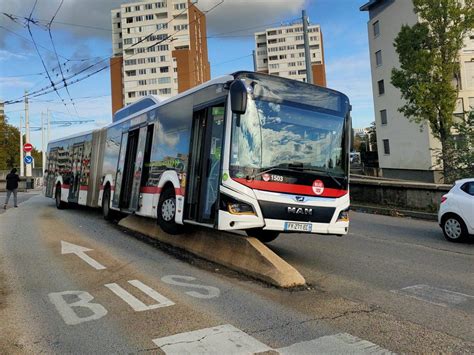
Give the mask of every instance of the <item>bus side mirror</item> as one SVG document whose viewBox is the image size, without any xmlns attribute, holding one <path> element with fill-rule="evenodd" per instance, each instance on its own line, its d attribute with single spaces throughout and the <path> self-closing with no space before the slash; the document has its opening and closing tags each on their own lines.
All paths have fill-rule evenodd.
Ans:
<svg viewBox="0 0 474 355">
<path fill-rule="evenodd" d="M 247 106 L 247 90 L 243 81 L 239 80 L 234 80 L 230 86 L 231 105 L 231 109 L 233 113 L 238 114 L 245 114 Z"/>
</svg>

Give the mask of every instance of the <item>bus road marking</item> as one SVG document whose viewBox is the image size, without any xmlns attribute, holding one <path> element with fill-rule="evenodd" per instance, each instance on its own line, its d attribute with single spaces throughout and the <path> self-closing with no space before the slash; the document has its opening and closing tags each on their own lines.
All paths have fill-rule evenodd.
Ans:
<svg viewBox="0 0 474 355">
<path fill-rule="evenodd" d="M 440 306 L 445 307 L 460 305 L 461 304 L 474 301 L 474 296 L 439 288 L 427 285 L 416 285 L 403 288 L 399 290 L 393 290 L 392 292 L 401 294 L 423 301 Z"/>
<path fill-rule="evenodd" d="M 76 325 L 81 323 L 99 319 L 107 314 L 107 311 L 101 304 L 89 302 L 95 298 L 91 294 L 85 291 L 65 291 L 61 292 L 54 292 L 47 295 L 67 325 Z M 70 297 L 78 298 L 78 300 L 74 302 L 67 302 L 65 297 L 72 298 Z"/>
<path fill-rule="evenodd" d="M 115 283 L 106 284 L 105 287 L 109 288 L 111 291 L 127 303 L 134 311 L 138 312 L 175 305 L 176 304 L 150 287 L 137 280 L 131 280 L 127 283 L 129 283 L 140 290 L 158 303 L 147 305 L 134 296 L 117 284 Z"/>
<path fill-rule="evenodd" d="M 220 289 L 216 287 L 205 285 L 196 284 L 184 281 L 193 281 L 197 279 L 191 276 L 179 275 L 166 275 L 161 278 L 161 281 L 166 283 L 172 285 L 194 289 L 198 290 L 202 290 L 201 292 L 193 291 L 187 291 L 184 293 L 194 298 L 203 299 L 207 299 L 216 298 L 220 296 Z"/>
<path fill-rule="evenodd" d="M 88 251 L 92 251 L 94 249 L 91 249 L 74 244 L 68 242 L 62 241 L 61 242 L 61 254 L 74 254 L 76 255 L 88 264 L 97 270 L 102 270 L 107 268 L 89 256 L 84 252 Z"/>
</svg>

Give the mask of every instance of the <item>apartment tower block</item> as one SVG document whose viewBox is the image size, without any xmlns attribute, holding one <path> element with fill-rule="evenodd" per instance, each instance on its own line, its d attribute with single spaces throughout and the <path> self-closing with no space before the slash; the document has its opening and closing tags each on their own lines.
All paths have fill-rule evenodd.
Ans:
<svg viewBox="0 0 474 355">
<path fill-rule="evenodd" d="M 301 81 L 306 81 L 306 65 L 304 48 L 303 27 L 302 23 L 295 24 L 268 29 L 262 32 L 255 33 L 255 39 L 256 47 L 254 60 L 256 71 L 270 74 Z M 309 25 L 308 31 L 311 59 L 311 64 L 314 84 L 322 86 L 326 86 L 326 79 L 323 44 L 323 36 L 319 25 Z"/>
<path fill-rule="evenodd" d="M 440 148 L 440 143 L 432 134 L 429 126 L 425 124 L 420 125 L 410 121 L 398 110 L 404 103 L 400 91 L 391 84 L 391 77 L 392 69 L 400 67 L 398 56 L 393 45 L 394 41 L 401 29 L 402 25 L 412 26 L 420 20 L 414 10 L 412 0 L 371 0 L 359 8 L 363 11 L 367 11 L 369 15 L 368 30 L 372 82 L 379 164 L 384 177 L 432 182 L 442 182 L 441 167 L 437 165 L 436 150 Z M 460 68 L 460 76 L 454 84 L 458 86 L 459 92 L 456 109 L 453 113 L 459 120 L 463 118 L 464 112 L 474 109 L 474 32 L 465 38 L 464 45 L 459 54 Z"/>
<path fill-rule="evenodd" d="M 162 97 L 170 97 L 206 81 L 210 80 L 210 67 L 208 59 L 206 32 L 206 19 L 204 13 L 199 10 L 193 2 L 185 0 L 145 0 L 138 2 L 122 4 L 119 9 L 112 10 L 112 28 L 113 56 L 110 61 L 112 104 L 113 114 L 125 105 L 129 104 L 146 95 L 158 95 Z"/>
</svg>

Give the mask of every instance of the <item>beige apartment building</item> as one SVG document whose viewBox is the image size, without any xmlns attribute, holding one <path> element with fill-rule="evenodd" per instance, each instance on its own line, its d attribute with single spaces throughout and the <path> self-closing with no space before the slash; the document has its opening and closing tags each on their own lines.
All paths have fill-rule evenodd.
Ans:
<svg viewBox="0 0 474 355">
<path fill-rule="evenodd" d="M 414 13 L 412 0 L 371 0 L 359 9 L 369 13 L 368 30 L 372 82 L 379 162 L 384 177 L 424 181 L 429 182 L 439 182 L 441 178 L 440 169 L 436 164 L 435 149 L 440 147 L 438 140 L 434 138 L 427 124 L 421 126 L 406 119 L 397 109 L 403 105 L 400 92 L 391 83 L 391 72 L 393 67 L 399 67 L 398 56 L 393 45 L 395 39 L 403 25 L 414 25 L 418 20 L 418 16 Z M 461 79 L 457 84 L 460 89 L 459 97 L 455 115 L 460 115 L 474 105 L 474 34 L 465 38 L 465 45 L 460 53 Z"/>
<path fill-rule="evenodd" d="M 186 0 L 142 0 L 144 1 L 122 4 L 119 9 L 112 10 L 112 30 L 113 56 L 110 61 L 112 104 L 113 113 L 125 105 L 129 104 L 146 95 L 157 95 L 161 97 L 170 97 L 206 81 L 210 80 L 210 67 L 208 59 L 206 32 L 206 19 L 204 13 L 199 10 L 193 2 Z"/>
<path fill-rule="evenodd" d="M 255 41 L 256 45 L 254 61 L 256 71 L 270 74 L 301 81 L 306 81 L 306 68 L 303 33 L 303 27 L 302 23 L 266 29 L 265 31 L 255 33 Z M 323 44 L 323 36 L 319 25 L 310 25 L 308 28 L 312 71 L 314 84 L 322 86 L 326 86 L 326 79 Z"/>
</svg>

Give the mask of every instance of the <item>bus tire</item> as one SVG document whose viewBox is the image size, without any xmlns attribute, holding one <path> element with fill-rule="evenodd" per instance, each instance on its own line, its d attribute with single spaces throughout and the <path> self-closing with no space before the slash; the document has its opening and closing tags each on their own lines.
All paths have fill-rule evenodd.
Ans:
<svg viewBox="0 0 474 355">
<path fill-rule="evenodd" d="M 115 211 L 111 210 L 110 206 L 111 190 L 109 185 L 108 185 L 104 188 L 103 192 L 102 203 L 102 214 L 104 219 L 109 221 L 113 219 L 114 215 L 114 212 Z"/>
<path fill-rule="evenodd" d="M 184 226 L 177 225 L 175 221 L 176 211 L 176 198 L 174 188 L 167 186 L 162 192 L 158 203 L 157 218 L 157 222 L 163 231 L 169 234 L 175 235 L 184 233 Z"/>
<path fill-rule="evenodd" d="M 264 230 L 260 228 L 253 228 L 255 229 L 250 229 L 246 230 L 246 234 L 250 237 L 253 237 L 264 243 L 268 243 L 274 240 L 278 237 L 280 233 L 277 231 L 268 230 Z"/>
<path fill-rule="evenodd" d="M 55 204 L 57 209 L 62 210 L 60 209 L 64 209 L 68 206 L 67 205 L 65 202 L 61 200 L 61 185 L 59 184 L 57 184 L 55 191 Z"/>
</svg>

